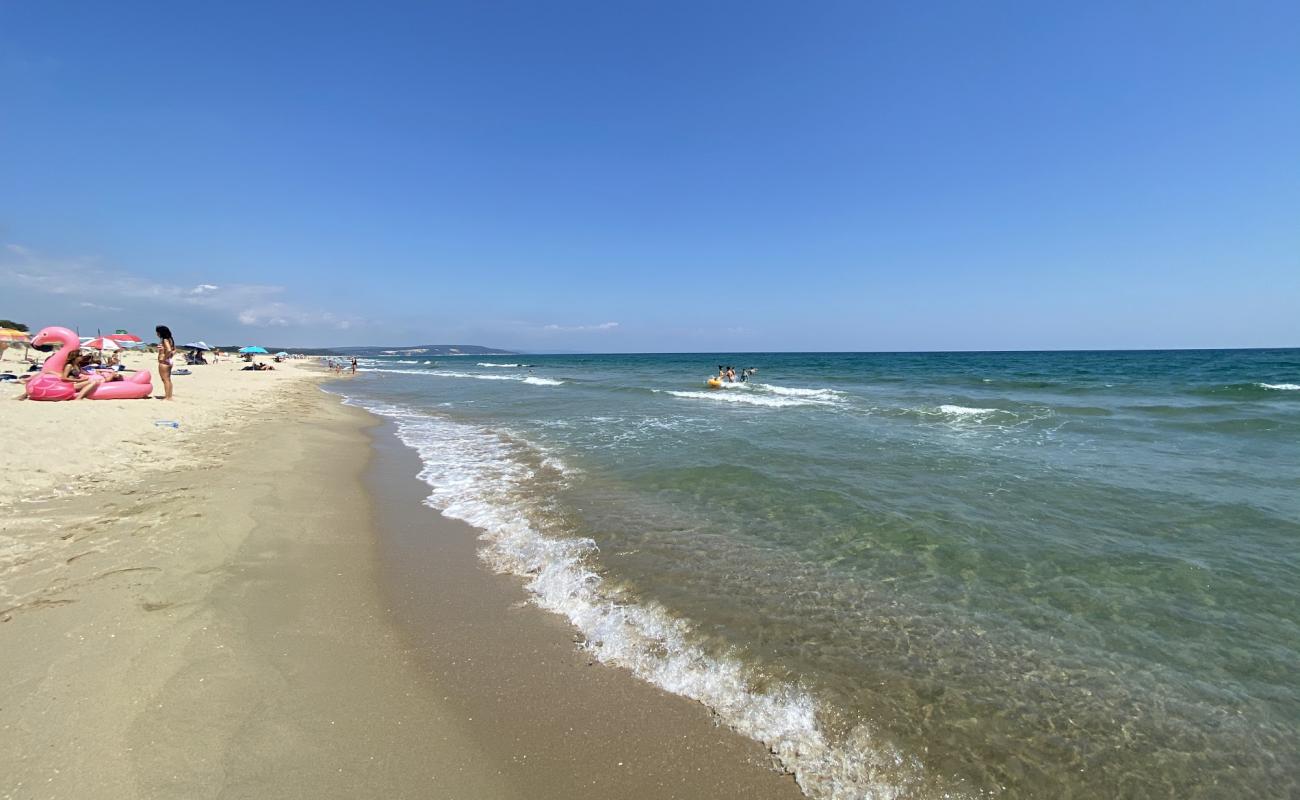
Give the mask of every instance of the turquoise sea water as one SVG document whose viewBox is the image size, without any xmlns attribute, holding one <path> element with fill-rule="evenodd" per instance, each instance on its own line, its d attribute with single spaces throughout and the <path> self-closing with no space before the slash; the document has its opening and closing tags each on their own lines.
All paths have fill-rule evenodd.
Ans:
<svg viewBox="0 0 1300 800">
<path fill-rule="evenodd" d="M 1300 350 L 1145 352 L 547 356 L 373 359 L 339 392 L 396 421 L 398 433 L 423 459 L 431 506 L 484 528 L 483 557 L 495 568 L 523 574 L 538 603 L 570 618 L 595 656 L 713 707 L 725 722 L 769 745 L 812 797 L 1295 797 L 1300 786 Z M 719 364 L 760 368 L 751 384 L 714 391 L 703 385 Z"/>
</svg>

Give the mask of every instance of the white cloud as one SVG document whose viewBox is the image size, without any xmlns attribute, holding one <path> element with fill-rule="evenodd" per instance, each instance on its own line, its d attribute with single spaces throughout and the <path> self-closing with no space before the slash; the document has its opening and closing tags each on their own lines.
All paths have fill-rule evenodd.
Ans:
<svg viewBox="0 0 1300 800">
<path fill-rule="evenodd" d="M 568 325 L 550 324 L 543 326 L 543 331 L 556 332 L 585 333 L 607 331 L 612 330 L 620 326 L 618 322 L 607 322 L 603 323 L 590 325 Z"/>
<path fill-rule="evenodd" d="M 11 257 L 0 251 L 0 265 L 13 285 L 33 292 L 59 296 L 83 294 L 93 291 L 97 298 L 138 307 L 143 300 L 151 307 L 196 308 L 224 315 L 244 325 L 273 327 L 318 326 L 347 329 L 361 321 L 356 318 L 299 306 L 282 299 L 288 290 L 277 285 L 201 283 L 188 287 L 157 281 L 119 270 L 103 268 L 92 259 L 73 259 L 61 260 L 45 258 L 22 246 L 9 243 L 3 247 Z M 79 307 L 95 310 L 122 312 L 123 306 L 82 302 Z"/>
</svg>

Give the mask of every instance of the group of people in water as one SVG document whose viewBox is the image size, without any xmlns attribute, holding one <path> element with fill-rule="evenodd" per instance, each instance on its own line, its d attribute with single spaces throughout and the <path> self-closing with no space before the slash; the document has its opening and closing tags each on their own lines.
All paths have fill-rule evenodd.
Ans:
<svg viewBox="0 0 1300 800">
<path fill-rule="evenodd" d="M 354 356 L 349 359 L 335 358 L 332 357 L 325 359 L 326 365 L 332 374 L 342 376 L 346 370 L 352 374 L 356 374 L 358 367 L 357 358 Z"/>
<path fill-rule="evenodd" d="M 729 366 L 719 365 L 717 378 L 721 381 L 729 383 L 741 382 L 745 382 L 757 372 L 758 368 L 743 368 L 738 374 L 734 366 Z"/>
</svg>

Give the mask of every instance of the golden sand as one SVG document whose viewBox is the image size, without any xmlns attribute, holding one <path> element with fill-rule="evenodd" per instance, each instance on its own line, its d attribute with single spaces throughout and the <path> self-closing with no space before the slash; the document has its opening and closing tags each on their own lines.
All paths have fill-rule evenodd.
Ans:
<svg viewBox="0 0 1300 800">
<path fill-rule="evenodd" d="M 526 607 L 517 580 L 488 574 L 473 557 L 475 532 L 420 505 L 424 492 L 397 453 L 377 477 L 369 434 L 376 420 L 319 389 L 323 371 L 295 361 L 255 374 L 230 361 L 175 378 L 175 400 L 41 402 L 0 399 L 0 444 L 6 452 L 0 529 L 0 798 L 465 798 L 798 798 L 792 779 L 773 772 L 761 746 L 714 724 L 704 707 L 663 693 L 618 670 L 589 665 L 560 619 Z"/>
</svg>

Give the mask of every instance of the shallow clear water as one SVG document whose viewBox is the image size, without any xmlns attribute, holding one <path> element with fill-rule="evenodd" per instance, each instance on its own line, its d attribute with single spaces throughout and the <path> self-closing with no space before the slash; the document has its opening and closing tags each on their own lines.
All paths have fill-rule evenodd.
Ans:
<svg viewBox="0 0 1300 800">
<path fill-rule="evenodd" d="M 1289 797 L 1300 793 L 1300 350 L 1066 353 L 549 356 L 375 359 L 339 391 L 396 421 L 401 438 L 421 452 L 433 506 L 485 529 L 484 556 L 495 567 L 525 575 L 539 603 L 571 618 L 595 655 L 713 707 L 726 722 L 770 745 L 813 797 Z M 710 391 L 703 381 L 721 363 L 761 368 L 747 385 Z"/>
</svg>

